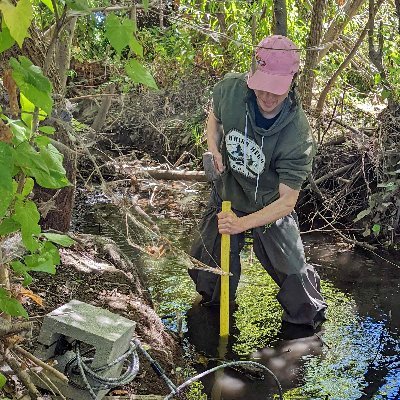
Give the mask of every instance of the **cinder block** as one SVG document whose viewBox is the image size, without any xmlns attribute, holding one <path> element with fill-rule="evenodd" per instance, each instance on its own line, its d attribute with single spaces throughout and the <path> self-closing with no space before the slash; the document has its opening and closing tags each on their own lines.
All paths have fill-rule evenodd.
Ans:
<svg viewBox="0 0 400 400">
<path fill-rule="evenodd" d="M 45 316 L 38 339 L 39 345 L 35 355 L 43 360 L 53 359 L 57 360 L 57 369 L 64 373 L 64 369 L 73 354 L 69 351 L 65 352 L 62 348 L 76 340 L 91 346 L 95 349 L 94 357 L 91 367 L 96 368 L 107 364 L 115 360 L 128 350 L 135 328 L 135 322 L 118 315 L 114 314 L 107 310 L 87 304 L 77 300 L 73 300 Z M 57 386 L 66 397 L 75 400 L 92 400 L 89 392 L 60 382 Z M 120 376 L 123 364 L 118 364 L 98 374 L 104 377 L 115 378 Z M 104 397 L 108 390 L 95 391 L 99 400 Z"/>
</svg>

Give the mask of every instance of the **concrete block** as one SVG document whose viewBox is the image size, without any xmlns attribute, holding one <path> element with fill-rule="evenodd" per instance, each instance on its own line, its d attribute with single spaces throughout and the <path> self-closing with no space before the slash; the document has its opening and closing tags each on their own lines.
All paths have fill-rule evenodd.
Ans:
<svg viewBox="0 0 400 400">
<path fill-rule="evenodd" d="M 135 328 L 135 322 L 104 309 L 87 304 L 77 300 L 73 300 L 46 315 L 43 322 L 38 340 L 39 344 L 35 355 L 43 360 L 55 359 L 59 365 L 55 367 L 63 372 L 66 365 L 73 355 L 70 351 L 66 351 L 69 344 L 76 340 L 95 348 L 94 357 L 91 367 L 96 368 L 112 362 L 128 350 Z M 91 400 L 90 392 L 60 383 L 62 393 L 68 398 L 75 400 Z M 102 377 L 115 378 L 120 376 L 123 364 L 118 364 L 101 373 Z M 97 400 L 101 400 L 108 391 L 104 390 L 97 392 Z"/>
</svg>

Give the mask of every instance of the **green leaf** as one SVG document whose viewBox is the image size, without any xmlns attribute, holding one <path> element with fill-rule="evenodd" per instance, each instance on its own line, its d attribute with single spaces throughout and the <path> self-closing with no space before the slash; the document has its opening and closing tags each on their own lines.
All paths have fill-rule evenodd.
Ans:
<svg viewBox="0 0 400 400">
<path fill-rule="evenodd" d="M 32 125 L 33 115 L 35 109 L 35 105 L 30 101 L 21 93 L 20 95 L 21 113 L 21 118 L 24 123 L 30 128 L 28 129 L 32 129 Z M 39 109 L 39 121 L 43 121 L 47 116 L 47 115 L 43 110 Z"/>
<path fill-rule="evenodd" d="M 49 9 L 50 11 L 54 13 L 54 9 L 53 4 L 51 1 L 52 0 L 41 0 L 42 3 L 46 5 Z"/>
<path fill-rule="evenodd" d="M 148 11 L 149 7 L 149 0 L 143 0 L 143 7 L 146 13 Z"/>
<path fill-rule="evenodd" d="M 60 234 L 52 233 L 43 233 L 42 236 L 52 242 L 62 246 L 64 247 L 68 247 L 72 246 L 75 242 L 74 240 L 69 237 L 70 236 Z"/>
<path fill-rule="evenodd" d="M 29 195 L 32 191 L 34 186 L 34 181 L 32 178 L 28 177 L 29 178 L 26 178 L 22 192 L 22 196 L 25 197 Z"/>
<path fill-rule="evenodd" d="M 20 224 L 21 228 L 22 240 L 27 249 L 31 251 L 36 251 L 40 247 L 37 238 L 33 236 L 41 234 L 41 228 L 39 224 L 40 215 L 34 202 L 30 200 L 25 201 L 17 201 L 15 205 L 15 213 L 12 218 Z"/>
<path fill-rule="evenodd" d="M 14 145 L 18 145 L 23 142 L 30 139 L 31 131 L 25 126 L 23 122 L 19 120 L 15 120 L 7 119 L 8 123 L 13 134 L 13 143 Z"/>
<path fill-rule="evenodd" d="M 127 74 L 133 81 L 137 83 L 141 83 L 151 88 L 158 89 L 158 87 L 154 79 L 148 70 L 146 70 L 136 59 L 130 59 L 125 66 L 125 70 Z"/>
<path fill-rule="evenodd" d="M 87 0 L 66 0 L 66 5 L 72 10 L 79 11 L 90 12 L 90 9 L 89 9 Z"/>
<path fill-rule="evenodd" d="M 6 384 L 7 380 L 5 376 L 1 373 L 0 374 L 0 389 Z"/>
<path fill-rule="evenodd" d="M 143 48 L 141 44 L 135 39 L 137 38 L 132 37 L 129 43 L 130 49 L 136 54 L 141 57 L 143 57 Z"/>
<path fill-rule="evenodd" d="M 12 148 L 6 143 L 0 142 L 0 202 L 0 218 L 3 218 L 6 213 L 8 208 L 11 203 L 14 196 L 13 183 L 13 165 L 14 165 L 12 153 Z"/>
<path fill-rule="evenodd" d="M 23 56 L 19 56 L 18 61 L 14 58 L 11 58 L 9 62 L 13 70 L 13 77 L 24 96 L 36 106 L 43 109 L 49 116 L 53 105 L 53 101 L 51 97 L 52 85 L 48 78 L 44 76 L 40 68 L 32 64 L 30 60 Z"/>
<path fill-rule="evenodd" d="M 105 26 L 106 31 L 105 34 L 111 45 L 116 50 L 119 55 L 126 46 L 130 45 L 131 41 L 133 38 L 133 34 L 135 30 L 135 26 L 133 21 L 127 18 L 122 19 L 122 23 L 120 20 L 115 14 L 110 14 L 107 18 Z"/>
<path fill-rule="evenodd" d="M 31 282 L 32 284 L 33 279 L 29 273 L 28 272 L 28 268 L 26 265 L 19 261 L 14 261 L 10 263 L 13 270 L 16 274 L 24 277 L 23 286 L 28 286 Z"/>
<path fill-rule="evenodd" d="M 27 176 L 33 177 L 40 186 L 47 188 L 55 189 L 67 186 L 70 184 L 65 175 L 65 170 L 62 165 L 63 157 L 55 147 L 50 144 L 44 148 L 40 148 L 40 152 L 37 152 L 28 142 L 24 142 L 14 149 L 14 155 L 15 165 L 19 166 Z"/>
<path fill-rule="evenodd" d="M 0 289 L 0 310 L 12 316 L 22 316 L 28 319 L 28 315 L 26 311 L 19 302 L 15 299 L 11 298 L 9 294 L 5 289 L 1 288 Z"/>
<path fill-rule="evenodd" d="M 10 217 L 9 218 L 5 218 L 0 224 L 0 236 L 2 236 L 18 231 L 20 228 L 20 224 L 14 220 Z"/>
<path fill-rule="evenodd" d="M 45 255 L 51 258 L 54 265 L 58 265 L 62 262 L 61 261 L 59 250 L 54 244 L 48 241 L 43 244 L 41 251 L 41 254 L 47 254 Z"/>
<path fill-rule="evenodd" d="M 25 263 L 27 266 L 29 271 L 42 272 L 48 273 L 53 275 L 56 273 L 56 269 L 51 256 L 50 254 L 45 255 L 37 254 L 32 254 L 34 255 L 25 256 L 24 259 Z"/>
<path fill-rule="evenodd" d="M 10 48 L 14 45 L 15 41 L 12 37 L 9 30 L 7 26 L 3 23 L 2 30 L 0 33 L 0 53 L 1 53 Z"/>
<path fill-rule="evenodd" d="M 378 235 L 379 234 L 381 230 L 381 226 L 378 224 L 374 224 L 372 228 L 372 232 L 376 235 Z"/>
<path fill-rule="evenodd" d="M 36 144 L 40 147 L 47 147 L 50 143 L 51 145 L 51 139 L 46 136 L 40 135 L 41 136 L 37 136 L 34 140 Z"/>
<path fill-rule="evenodd" d="M 39 131 L 40 131 L 48 135 L 51 135 L 55 133 L 55 128 L 51 126 L 41 126 L 39 127 Z"/>
<path fill-rule="evenodd" d="M 11 35 L 19 45 L 21 48 L 25 38 L 28 36 L 28 29 L 30 25 L 33 18 L 33 8 L 30 0 L 19 0 L 15 7 L 9 0 L 2 0 L 0 3 L 0 9 L 3 13 L 3 17 Z"/>
</svg>

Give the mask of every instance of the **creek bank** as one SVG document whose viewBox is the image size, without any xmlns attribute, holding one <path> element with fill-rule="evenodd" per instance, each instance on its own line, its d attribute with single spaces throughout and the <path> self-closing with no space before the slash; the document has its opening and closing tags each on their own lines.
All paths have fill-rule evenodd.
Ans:
<svg viewBox="0 0 400 400">
<path fill-rule="evenodd" d="M 179 338 L 166 330 L 161 320 L 154 310 L 154 306 L 148 291 L 138 263 L 133 264 L 120 250 L 112 240 L 101 236 L 79 234 L 74 236 L 78 242 L 71 248 L 61 250 L 61 265 L 57 270 L 56 275 L 36 274 L 34 281 L 29 287 L 32 291 L 43 299 L 43 307 L 33 302 L 28 302 L 24 305 L 35 322 L 33 337 L 37 338 L 41 322 L 45 314 L 74 299 L 79 300 L 121 315 L 137 323 L 136 333 L 141 342 L 149 347 L 149 351 L 165 370 L 169 376 L 174 376 L 176 367 L 184 369 L 187 365 L 180 345 Z M 166 395 L 170 392 L 163 382 L 156 375 L 146 360 L 141 357 L 139 375 L 129 384 L 113 392 L 126 395 L 137 394 L 149 394 Z M 35 338 L 28 343 L 31 349 L 35 348 Z"/>
</svg>

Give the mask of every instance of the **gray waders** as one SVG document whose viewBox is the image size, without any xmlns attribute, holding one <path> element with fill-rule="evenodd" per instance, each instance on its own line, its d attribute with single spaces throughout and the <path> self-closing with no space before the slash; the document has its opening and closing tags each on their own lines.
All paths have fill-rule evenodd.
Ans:
<svg viewBox="0 0 400 400">
<path fill-rule="evenodd" d="M 261 227 L 252 229 L 254 251 L 259 261 L 280 288 L 277 298 L 284 311 L 283 320 L 294 324 L 306 324 L 315 327 L 325 319 L 324 313 L 327 306 L 320 292 L 320 278 L 312 266 L 306 262 L 303 245 L 301 240 L 296 212 L 292 212 L 291 214 L 280 219 L 267 228 Z M 207 209 L 199 225 L 199 233 L 192 246 L 191 255 L 208 266 L 217 267 L 220 262 L 220 244 L 221 236 L 218 231 L 217 220 L 217 215 L 220 211 L 221 200 L 213 189 Z M 204 271 L 192 269 L 188 272 L 196 285 L 196 289 L 203 297 L 204 304 L 218 304 L 220 293 L 220 280 L 219 275 Z M 233 275 L 230 279 L 230 300 L 234 300 L 241 273 L 240 253 L 244 246 L 244 233 L 231 236 L 230 271 Z M 239 217 L 246 214 L 233 210 Z"/>
</svg>

